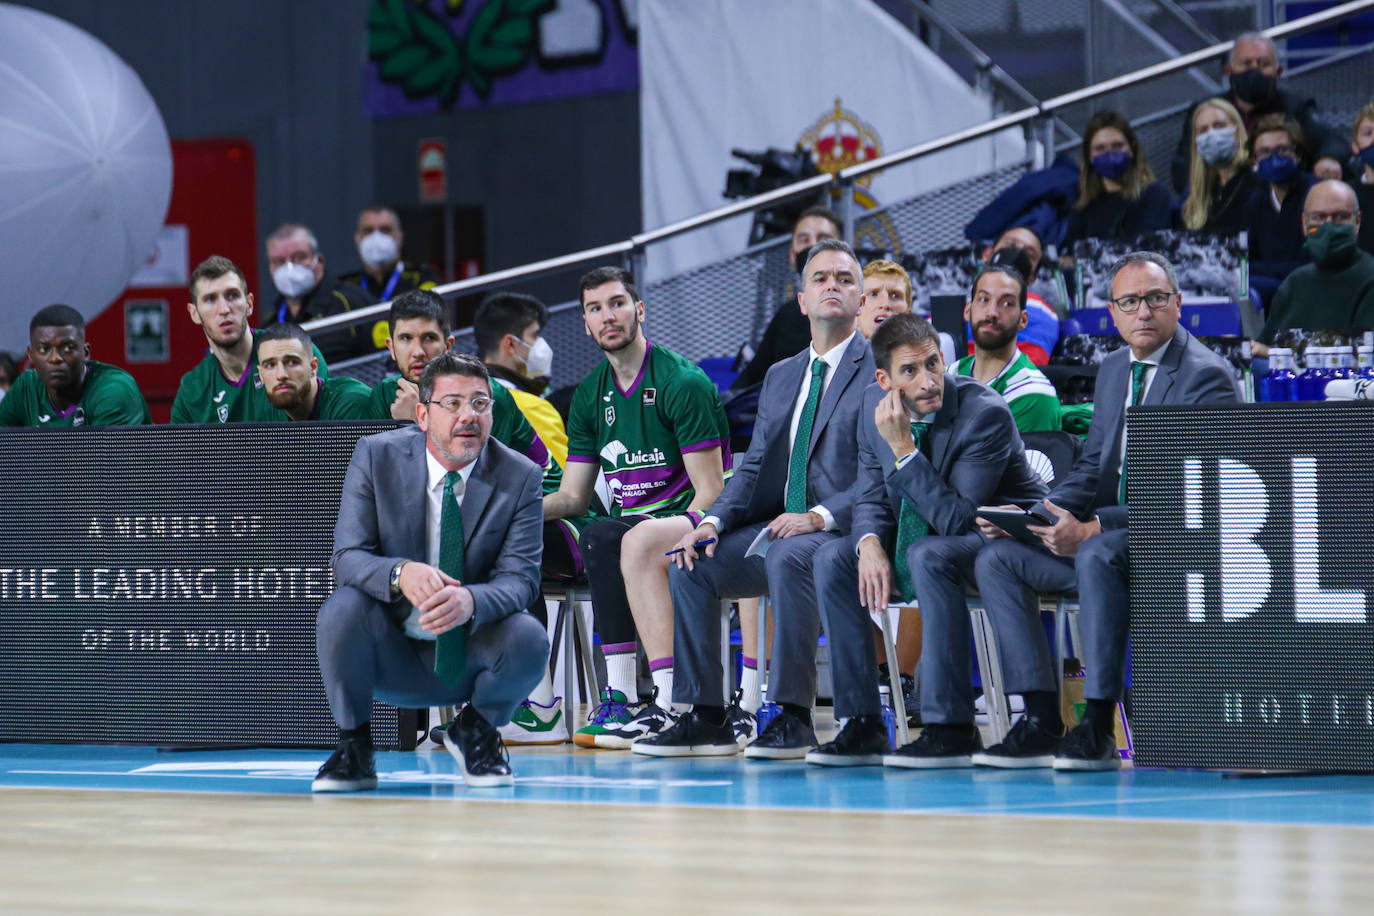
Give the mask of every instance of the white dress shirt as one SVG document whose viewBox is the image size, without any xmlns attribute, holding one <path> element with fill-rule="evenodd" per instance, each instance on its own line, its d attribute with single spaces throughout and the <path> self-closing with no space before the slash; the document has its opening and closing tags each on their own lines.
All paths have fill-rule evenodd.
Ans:
<svg viewBox="0 0 1374 916">
<path fill-rule="evenodd" d="M 1167 342 L 1163 346 L 1148 354 L 1142 359 L 1136 360 L 1132 354 L 1131 362 L 1144 362 L 1148 367 L 1144 372 L 1140 403 L 1144 404 L 1157 369 L 1169 344 Z M 1126 443 L 1126 429 L 1124 409 L 1132 406 L 1132 395 L 1129 371 L 1128 373 L 1124 401 L 1122 429 L 1119 436 L 1120 450 L 1120 458 L 1118 466 L 1118 477 L 1124 472 L 1124 467 Z"/>
<path fill-rule="evenodd" d="M 426 514 L 426 563 L 438 569 L 440 555 L 442 507 L 445 479 L 448 472 L 426 448 L 427 469 Z M 406 635 L 412 638 L 433 641 L 437 639 L 437 635 L 421 628 L 419 623 L 420 611 L 413 606 L 404 624 Z M 476 464 L 475 460 L 457 470 L 461 479 L 454 485 L 454 494 L 461 509 L 467 482 Z"/>
<path fill-rule="evenodd" d="M 814 343 L 808 346 L 808 357 L 789 426 L 788 443 L 788 455 L 791 455 L 803 411 L 809 394 L 811 382 L 811 366 L 817 358 L 825 362 L 826 367 L 822 377 L 821 395 L 817 403 L 818 407 L 845 351 L 857 332 L 856 329 L 839 344 L 824 354 L 818 354 L 814 348 Z M 827 508 L 818 504 L 808 509 L 823 519 L 823 530 L 828 531 L 835 530 L 836 524 L 833 516 Z M 703 519 L 701 524 L 711 523 L 718 531 L 720 527 L 718 517 L 711 515 Z M 783 494 L 786 502 L 786 483 Z"/>
</svg>

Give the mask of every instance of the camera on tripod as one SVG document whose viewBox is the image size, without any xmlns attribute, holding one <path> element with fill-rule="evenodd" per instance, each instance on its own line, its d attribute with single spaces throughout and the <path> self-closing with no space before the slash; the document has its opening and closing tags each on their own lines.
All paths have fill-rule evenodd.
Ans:
<svg viewBox="0 0 1374 916">
<path fill-rule="evenodd" d="M 724 196 L 728 199 L 740 199 L 768 192 L 819 174 L 809 150 L 799 147 L 793 150 L 770 148 L 761 152 L 752 152 L 736 148 L 731 151 L 733 156 L 743 160 L 754 168 L 728 169 Z M 781 202 L 755 212 L 748 241 L 751 246 L 779 235 L 790 235 L 797 219 L 804 210 L 820 202 L 824 191 L 816 194 Z"/>
</svg>

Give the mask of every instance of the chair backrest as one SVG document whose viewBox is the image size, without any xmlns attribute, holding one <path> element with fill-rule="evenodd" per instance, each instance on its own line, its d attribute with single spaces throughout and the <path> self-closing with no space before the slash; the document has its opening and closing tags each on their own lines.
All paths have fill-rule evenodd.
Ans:
<svg viewBox="0 0 1374 916">
<path fill-rule="evenodd" d="M 1031 468 L 1039 474 L 1048 486 L 1052 486 L 1071 470 L 1082 449 L 1082 439 L 1072 434 L 1061 430 L 1028 432 L 1021 435 Z"/>
</svg>

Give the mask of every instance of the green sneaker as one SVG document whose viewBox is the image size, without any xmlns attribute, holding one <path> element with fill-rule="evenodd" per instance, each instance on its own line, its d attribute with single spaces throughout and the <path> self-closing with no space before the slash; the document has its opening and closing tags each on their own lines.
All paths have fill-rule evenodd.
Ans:
<svg viewBox="0 0 1374 916">
<path fill-rule="evenodd" d="M 565 743 L 569 736 L 562 709 L 561 698 L 556 697 L 550 705 L 544 706 L 527 699 L 517 709 L 509 723 L 500 727 L 498 731 L 506 745 L 553 745 Z"/>
<path fill-rule="evenodd" d="M 601 702 L 596 705 L 588 715 L 588 724 L 574 733 L 573 742 L 577 747 L 596 748 L 596 736 L 624 725 L 633 717 L 633 713 L 624 694 L 607 686 L 603 688 Z"/>
</svg>

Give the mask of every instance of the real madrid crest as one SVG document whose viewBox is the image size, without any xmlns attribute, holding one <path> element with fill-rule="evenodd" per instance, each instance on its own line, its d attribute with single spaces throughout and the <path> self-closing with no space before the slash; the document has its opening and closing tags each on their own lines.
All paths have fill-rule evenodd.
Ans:
<svg viewBox="0 0 1374 916">
<path fill-rule="evenodd" d="M 836 98 L 832 109 L 825 112 L 800 135 L 798 145 L 810 151 L 819 171 L 829 174 L 835 174 L 846 168 L 876 159 L 883 155 L 883 143 L 876 129 L 861 119 L 857 113 L 843 107 L 841 98 Z M 895 225 L 885 211 L 875 214 L 861 214 L 856 225 L 855 238 L 850 241 L 857 246 L 889 252 L 899 257 L 903 250 Z M 878 172 L 855 180 L 854 201 L 866 210 L 878 208 L 878 199 L 869 191 Z"/>
</svg>

